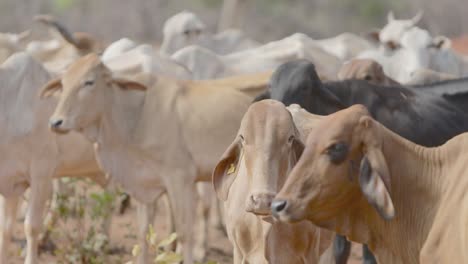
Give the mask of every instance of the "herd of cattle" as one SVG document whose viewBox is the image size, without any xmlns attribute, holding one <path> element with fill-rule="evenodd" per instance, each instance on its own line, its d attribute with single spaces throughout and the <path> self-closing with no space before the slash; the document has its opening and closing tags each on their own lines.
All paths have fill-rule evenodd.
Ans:
<svg viewBox="0 0 468 264">
<path fill-rule="evenodd" d="M 0 220 L 0 263 L 6 264 L 18 205 L 24 192 L 30 189 L 24 224 L 27 242 L 25 264 L 38 263 L 38 249 L 47 201 L 52 197 L 54 179 L 62 177 L 88 177 L 104 187 L 120 187 L 138 202 L 139 243 L 141 248 L 137 263 L 150 263 L 146 235 L 155 215 L 155 203 L 161 196 L 167 196 L 172 214 L 171 221 L 178 235 L 177 248 L 187 264 L 204 258 L 206 253 L 209 209 L 221 205 L 223 222 L 233 249 L 234 263 L 346 263 L 350 253 L 350 244 L 346 238 L 363 244 L 364 263 L 468 263 L 467 243 L 468 191 L 468 160 L 462 152 L 468 142 L 468 107 L 468 70 L 467 46 L 441 36 L 434 36 L 417 26 L 422 13 L 409 20 L 396 20 L 391 12 L 388 16 L 388 23 L 380 30 L 364 37 L 347 32 L 329 39 L 315 40 L 306 35 L 297 33 L 283 39 L 265 44 L 246 38 L 238 29 L 211 34 L 201 19 L 191 12 L 183 11 L 167 20 L 163 29 L 164 39 L 160 46 L 141 44 L 126 38 L 106 45 L 87 33 L 72 33 L 50 16 L 38 16 L 35 20 L 50 29 L 51 40 L 34 39 L 29 31 L 18 34 L 0 33 L 0 193 L 3 197 Z M 202 215 L 195 218 L 198 200 L 202 205 Z M 194 219 L 204 223 L 202 229 L 194 230 Z"/>
</svg>

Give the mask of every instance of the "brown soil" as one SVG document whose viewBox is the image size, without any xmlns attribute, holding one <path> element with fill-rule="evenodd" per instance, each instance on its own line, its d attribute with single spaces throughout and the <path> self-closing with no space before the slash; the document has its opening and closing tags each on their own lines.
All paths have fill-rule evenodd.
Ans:
<svg viewBox="0 0 468 264">
<path fill-rule="evenodd" d="M 132 259 L 131 251 L 133 247 L 137 242 L 136 238 L 137 234 L 137 226 L 136 209 L 133 203 L 131 207 L 124 215 L 114 215 L 111 228 L 110 237 L 110 247 L 115 253 L 109 255 L 106 263 L 114 264 L 126 263 Z M 214 261 L 221 263 L 232 263 L 232 247 L 226 236 L 219 230 L 211 228 L 209 236 L 209 248 L 207 260 Z M 18 264 L 23 263 L 24 259 L 21 255 L 21 249 L 25 243 L 25 239 L 23 231 L 22 219 L 19 218 L 14 230 L 14 240 L 10 252 L 11 258 L 9 264 Z M 60 223 L 54 232 L 53 238 L 58 247 L 68 244 L 66 237 L 67 232 L 71 232 L 73 228 L 77 228 L 76 224 L 73 220 L 69 220 L 66 224 Z M 162 207 L 156 216 L 155 223 L 155 231 L 161 239 L 169 233 L 166 226 L 166 211 Z M 43 253 L 40 257 L 40 263 L 45 263 L 49 264 L 56 263 L 71 263 L 68 261 L 59 261 L 58 257 L 54 256 L 50 253 Z M 353 264 L 362 263 L 361 258 L 361 247 L 358 245 L 353 245 L 352 256 L 348 263 Z"/>
</svg>

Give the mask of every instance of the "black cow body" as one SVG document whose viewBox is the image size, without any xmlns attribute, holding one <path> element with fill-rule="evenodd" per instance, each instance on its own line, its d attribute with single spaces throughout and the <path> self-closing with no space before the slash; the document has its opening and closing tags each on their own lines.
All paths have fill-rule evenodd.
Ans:
<svg viewBox="0 0 468 264">
<path fill-rule="evenodd" d="M 425 146 L 436 146 L 441 145 L 451 138 L 468 130 L 468 83 L 468 79 L 463 79 L 443 82 L 426 86 L 416 86 L 412 88 L 401 86 L 392 87 L 375 85 L 362 80 L 352 80 L 322 83 L 318 77 L 313 64 L 304 60 L 300 60 L 282 64 L 271 77 L 270 90 L 255 99 L 259 100 L 269 98 L 283 102 L 285 105 L 298 104 L 312 114 L 327 115 L 355 104 L 361 104 L 366 106 L 373 117 L 389 129 L 406 138 L 418 144 Z M 344 237 L 338 237 L 335 241 L 335 259 L 337 263 L 346 263 L 349 255 L 349 244 Z M 363 263 L 376 263 L 375 259 L 365 246 Z"/>
</svg>

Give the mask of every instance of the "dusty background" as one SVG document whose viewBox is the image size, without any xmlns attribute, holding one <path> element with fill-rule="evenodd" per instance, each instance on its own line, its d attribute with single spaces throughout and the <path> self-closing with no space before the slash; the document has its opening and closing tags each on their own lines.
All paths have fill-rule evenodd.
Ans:
<svg viewBox="0 0 468 264">
<path fill-rule="evenodd" d="M 398 18 L 406 18 L 412 16 L 419 10 L 424 10 L 424 16 L 420 25 L 428 29 L 435 34 L 442 34 L 452 37 L 468 32 L 468 0 L 345 0 L 244 0 L 245 6 L 240 26 L 250 37 L 262 41 L 269 41 L 290 35 L 295 32 L 303 32 L 314 38 L 330 37 L 346 31 L 360 33 L 385 25 L 387 12 L 392 9 Z M 57 16 L 74 31 L 87 31 L 102 39 L 109 41 L 119 39 L 123 36 L 144 41 L 160 41 L 162 36 L 161 29 L 165 19 L 182 10 L 190 10 L 199 14 L 208 26 L 214 30 L 220 16 L 223 0 L 59 0 L 0 0 L 0 31 L 20 31 L 31 27 L 33 15 L 40 13 L 50 13 Z"/>
</svg>

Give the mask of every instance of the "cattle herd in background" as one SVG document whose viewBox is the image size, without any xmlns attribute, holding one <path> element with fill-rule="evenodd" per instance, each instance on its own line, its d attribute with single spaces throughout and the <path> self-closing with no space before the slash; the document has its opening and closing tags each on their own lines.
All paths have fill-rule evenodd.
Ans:
<svg viewBox="0 0 468 264">
<path fill-rule="evenodd" d="M 107 44 L 86 33 L 70 32 L 50 15 L 37 16 L 35 20 L 50 31 L 50 39 L 36 38 L 34 32 L 0 33 L 0 193 L 3 197 L 0 218 L 0 264 L 6 264 L 18 205 L 24 192 L 29 188 L 29 200 L 25 214 L 24 228 L 27 241 L 25 263 L 39 263 L 38 252 L 47 202 L 60 188 L 52 182 L 60 177 L 87 177 L 105 188 L 121 188 L 138 202 L 138 239 L 141 250 L 136 263 L 150 263 L 146 234 L 155 216 L 155 205 L 159 198 L 167 196 L 173 217 L 171 223 L 178 235 L 177 244 L 186 264 L 205 259 L 207 247 L 208 213 L 210 208 L 222 207 L 219 220 L 224 225 L 233 248 L 234 263 L 346 263 L 350 253 L 350 240 L 363 244 L 363 263 L 468 263 L 468 233 L 464 225 L 468 219 L 465 146 L 468 140 L 468 81 L 468 47 L 462 40 L 433 35 L 417 26 L 423 13 L 406 20 L 397 19 L 389 12 L 388 23 L 380 30 L 362 36 L 347 32 L 331 38 L 317 40 L 300 33 L 264 45 L 233 29 L 214 34 L 209 32 L 201 19 L 186 10 L 168 19 L 162 28 L 164 39 L 159 47 L 124 38 Z M 203 214 L 195 218 L 196 202 L 202 203 Z M 204 228 L 194 230 L 194 220 L 201 222 Z"/>
</svg>

